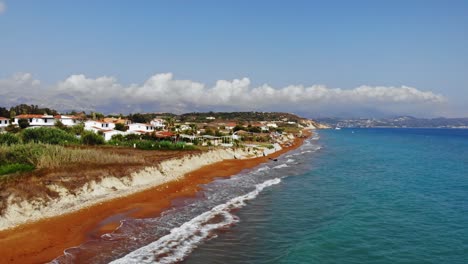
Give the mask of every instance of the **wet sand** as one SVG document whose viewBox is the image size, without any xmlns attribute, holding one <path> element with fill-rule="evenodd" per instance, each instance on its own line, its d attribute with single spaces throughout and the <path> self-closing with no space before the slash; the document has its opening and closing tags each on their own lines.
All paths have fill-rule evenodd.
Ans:
<svg viewBox="0 0 468 264">
<path fill-rule="evenodd" d="M 173 200 L 188 197 L 193 197 L 200 188 L 199 185 L 207 183 L 218 177 L 226 177 L 234 175 L 246 169 L 252 168 L 282 154 L 298 147 L 302 144 L 304 138 L 295 138 L 293 146 L 287 147 L 266 157 L 242 160 L 228 160 L 205 166 L 186 175 L 182 180 L 165 184 L 137 193 L 127 196 L 118 198 L 102 203 L 68 214 L 23 225 L 10 230 L 0 231 L 0 258 L 2 263 L 42 263 L 47 262 L 63 254 L 64 249 L 81 244 L 87 240 L 112 231 L 119 226 L 119 220 L 130 217 L 139 218 L 156 216 L 171 206 Z M 303 134 L 310 137 L 310 131 Z"/>
</svg>

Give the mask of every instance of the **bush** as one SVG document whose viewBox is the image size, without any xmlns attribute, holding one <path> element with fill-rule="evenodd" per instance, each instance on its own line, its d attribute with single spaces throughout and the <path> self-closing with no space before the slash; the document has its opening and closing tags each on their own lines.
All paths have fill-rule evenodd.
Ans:
<svg viewBox="0 0 468 264">
<path fill-rule="evenodd" d="M 116 125 L 115 123 L 115 130 L 124 131 L 128 130 L 127 129 L 125 125 L 121 123 L 117 123 Z"/>
<path fill-rule="evenodd" d="M 81 138 L 81 143 L 87 145 L 101 145 L 105 143 L 104 137 L 95 133 L 91 131 L 86 131 L 82 133 Z"/>
<path fill-rule="evenodd" d="M 75 135 L 81 135 L 84 131 L 84 124 L 77 124 L 75 125 L 70 127 L 69 130 L 70 128 L 70 133 L 74 134 Z"/>
<path fill-rule="evenodd" d="M 10 146 L 10 145 L 14 144 L 18 144 L 20 141 L 19 137 L 13 134 L 9 133 L 3 133 L 5 134 L 0 134 L 0 145 L 2 144 Z"/>
<path fill-rule="evenodd" d="M 8 125 L 5 129 L 5 131 L 11 133 L 15 133 L 15 134 L 20 132 L 21 130 L 21 128 L 15 125 L 12 124 Z"/>
<path fill-rule="evenodd" d="M 0 166 L 0 175 L 10 174 L 12 173 L 21 172 L 25 172 L 34 170 L 36 168 L 32 165 L 28 164 L 12 163 L 14 164 L 9 164 Z"/>
<path fill-rule="evenodd" d="M 5 165 L 17 163 L 22 164 L 26 164 L 35 165 L 37 162 L 39 157 L 43 154 L 44 150 L 44 146 L 37 144 L 18 144 L 9 146 L 4 145 L 0 145 L 0 165 Z"/>
<path fill-rule="evenodd" d="M 71 144 L 78 143 L 78 139 L 73 135 L 59 129 L 55 128 L 48 128 L 43 127 L 39 128 L 35 128 L 29 129 L 24 130 L 22 135 L 23 137 L 23 142 L 26 143 L 32 142 L 36 143 L 57 144 Z"/>
<path fill-rule="evenodd" d="M 18 121 L 18 125 L 21 129 L 25 129 L 25 128 L 29 127 L 29 121 L 26 119 L 19 119 Z"/>
</svg>

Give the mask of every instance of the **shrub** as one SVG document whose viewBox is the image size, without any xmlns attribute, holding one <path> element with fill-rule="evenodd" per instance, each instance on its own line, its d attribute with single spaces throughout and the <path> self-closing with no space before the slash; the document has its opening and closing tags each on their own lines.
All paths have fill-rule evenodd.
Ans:
<svg viewBox="0 0 468 264">
<path fill-rule="evenodd" d="M 91 131 L 86 131 L 82 133 L 81 138 L 81 143 L 87 145 L 101 145 L 105 143 L 104 137 L 95 133 Z"/>
<path fill-rule="evenodd" d="M 0 166 L 0 175 L 10 174 L 12 173 L 21 172 L 25 172 L 34 170 L 35 168 L 34 166 L 29 164 L 14 163 L 12 164 L 8 164 Z"/>
<path fill-rule="evenodd" d="M 59 120 L 57 120 L 54 124 L 55 127 L 62 130 L 67 131 L 69 130 L 67 126 L 66 126 Z"/>
<path fill-rule="evenodd" d="M 115 130 L 124 131 L 128 130 L 127 129 L 125 125 L 121 123 L 117 123 L 116 125 L 115 123 Z"/>
<path fill-rule="evenodd" d="M 5 129 L 5 131 L 11 133 L 15 133 L 15 134 L 20 132 L 21 130 L 21 128 L 15 125 L 12 124 L 8 125 Z"/>
<path fill-rule="evenodd" d="M 8 146 L 4 145 L 0 145 L 0 165 L 4 165 L 16 163 L 25 164 L 35 165 L 37 163 L 38 157 L 42 155 L 44 151 L 43 145 L 28 143 L 30 144 L 19 144 Z"/>
<path fill-rule="evenodd" d="M 29 121 L 26 119 L 19 119 L 18 121 L 18 125 L 21 129 L 25 129 L 25 128 L 29 127 Z"/>
<path fill-rule="evenodd" d="M 71 134 L 56 128 L 48 128 L 43 127 L 39 128 L 28 129 L 24 130 L 22 135 L 23 137 L 23 142 L 27 143 L 32 142 L 36 143 L 57 144 L 71 144 L 78 143 L 78 139 L 73 135 Z"/>
<path fill-rule="evenodd" d="M 70 129 L 70 133 L 74 134 L 75 135 L 81 135 L 84 131 L 84 124 L 77 124 L 69 128 Z"/>
<path fill-rule="evenodd" d="M 0 134 L 0 144 L 9 145 L 7 146 L 14 144 L 18 144 L 20 141 L 19 137 L 13 134 L 9 133 L 3 133 L 5 134 Z"/>
</svg>

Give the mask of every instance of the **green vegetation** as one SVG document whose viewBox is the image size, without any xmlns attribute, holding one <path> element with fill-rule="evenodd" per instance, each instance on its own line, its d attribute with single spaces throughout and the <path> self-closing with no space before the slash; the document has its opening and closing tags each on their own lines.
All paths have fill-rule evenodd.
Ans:
<svg viewBox="0 0 468 264">
<path fill-rule="evenodd" d="M 121 123 L 117 123 L 116 125 L 115 123 L 115 130 L 124 131 L 128 130 L 127 129 L 125 125 Z"/>
<path fill-rule="evenodd" d="M 62 130 L 55 128 L 50 128 L 43 127 L 39 128 L 26 129 L 22 133 L 23 143 L 35 142 L 33 143 L 59 144 L 62 145 L 73 144 L 77 144 L 79 141 L 75 136 Z"/>
<path fill-rule="evenodd" d="M 3 174 L 33 170 L 35 168 L 55 168 L 68 165 L 75 163 L 102 164 L 125 163 L 141 163 L 145 161 L 142 158 L 133 156 L 118 154 L 112 151 L 107 150 L 85 149 L 80 149 L 72 148 L 56 145 L 32 143 L 20 144 L 8 146 L 6 145 L 0 145 L 0 174 Z"/>
<path fill-rule="evenodd" d="M 56 110 L 48 108 L 41 108 L 37 105 L 31 105 L 21 104 L 10 108 L 9 114 L 15 113 L 14 114 L 14 115 L 27 114 L 44 114 L 46 113 L 50 115 L 57 115 L 58 113 Z M 1 112 L 5 112 L 5 116 L 6 115 L 6 111 L 0 111 Z M 6 110 L 5 108 L 2 109 Z"/>
<path fill-rule="evenodd" d="M 8 145 L 16 144 L 20 143 L 20 138 L 14 134 L 8 133 L 2 133 L 4 134 L 0 134 L 0 145 Z"/>
<path fill-rule="evenodd" d="M 18 125 L 21 129 L 25 129 L 25 128 L 29 127 L 29 121 L 26 119 L 19 119 L 18 121 Z"/>
<path fill-rule="evenodd" d="M 193 150 L 198 149 L 192 145 L 188 145 L 184 142 L 176 142 L 176 143 L 169 141 L 163 140 L 165 141 L 158 141 L 150 139 L 144 139 L 136 138 L 134 137 L 138 135 L 129 135 L 125 136 L 119 135 L 114 135 L 108 143 L 109 145 L 131 147 L 135 147 L 142 150 Z"/>
<path fill-rule="evenodd" d="M 32 165 L 28 164 L 12 163 L 14 164 L 10 164 L 2 165 L 0 167 L 0 175 L 4 175 L 9 174 L 20 172 L 26 172 L 34 170 L 36 168 Z M 0 180 L 4 180 L 4 177 L 0 177 Z"/>
<path fill-rule="evenodd" d="M 104 137 L 91 131 L 84 131 L 81 136 L 81 143 L 85 145 L 103 145 L 105 142 Z"/>
<path fill-rule="evenodd" d="M 207 122 L 223 120 L 240 121 L 248 122 L 249 121 L 260 121 L 277 120 L 288 119 L 288 121 L 293 121 L 297 122 L 302 119 L 298 116 L 293 114 L 288 113 L 276 112 L 208 112 L 204 113 L 188 113 L 178 116 L 179 119 L 184 122 L 189 121 Z M 207 120 L 206 117 L 211 117 L 209 116 L 217 118 L 214 120 Z"/>
</svg>

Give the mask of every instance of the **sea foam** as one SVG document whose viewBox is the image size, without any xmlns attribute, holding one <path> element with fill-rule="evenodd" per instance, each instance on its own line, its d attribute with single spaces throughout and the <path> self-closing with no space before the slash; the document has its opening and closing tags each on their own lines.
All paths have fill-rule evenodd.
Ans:
<svg viewBox="0 0 468 264">
<path fill-rule="evenodd" d="M 281 183 L 281 178 L 275 178 L 256 185 L 254 190 L 244 195 L 233 198 L 225 203 L 215 206 L 209 211 L 205 212 L 176 228 L 172 229 L 168 235 L 162 237 L 158 240 L 134 251 L 119 259 L 112 261 L 113 264 L 128 263 L 173 263 L 181 261 L 200 243 L 205 240 L 215 237 L 213 231 L 227 227 L 238 222 L 238 218 L 230 212 L 231 210 L 245 206 L 246 201 L 254 199 L 264 188 Z"/>
</svg>

